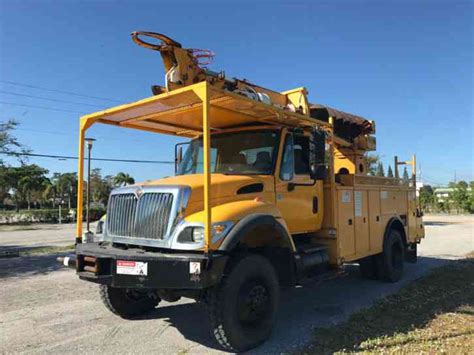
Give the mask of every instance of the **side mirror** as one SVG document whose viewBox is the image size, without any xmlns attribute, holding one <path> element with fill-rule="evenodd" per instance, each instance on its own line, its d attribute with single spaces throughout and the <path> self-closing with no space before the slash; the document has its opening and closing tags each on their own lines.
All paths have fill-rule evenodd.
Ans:
<svg viewBox="0 0 474 355">
<path fill-rule="evenodd" d="M 310 150 L 310 175 L 313 180 L 324 180 L 327 175 L 327 170 L 325 162 L 325 151 L 326 137 L 325 132 L 315 129 L 311 133 Z"/>
<path fill-rule="evenodd" d="M 180 164 L 182 160 L 183 154 L 182 146 L 180 146 L 178 147 L 177 158 L 177 162 L 178 166 Z"/>
<path fill-rule="evenodd" d="M 327 176 L 327 167 L 324 165 L 320 165 L 312 164 L 310 168 L 310 173 L 311 179 L 316 180 L 325 180 Z"/>
<path fill-rule="evenodd" d="M 179 143 L 175 145 L 175 173 L 177 173 L 178 169 L 179 166 L 183 158 L 183 154 L 182 145 L 187 143 Z"/>
</svg>

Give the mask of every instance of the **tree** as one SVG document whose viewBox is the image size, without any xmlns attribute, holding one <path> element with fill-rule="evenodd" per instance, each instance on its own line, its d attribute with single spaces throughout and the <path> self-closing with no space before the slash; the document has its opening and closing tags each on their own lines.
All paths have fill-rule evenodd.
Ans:
<svg viewBox="0 0 474 355">
<path fill-rule="evenodd" d="M 419 198 L 420 206 L 422 210 L 426 210 L 430 209 L 433 205 L 435 201 L 434 191 L 432 187 L 429 185 L 425 185 L 420 188 L 419 194 Z"/>
<path fill-rule="evenodd" d="M 474 181 L 471 181 L 469 185 L 470 186 L 469 199 L 469 211 L 470 213 L 474 213 Z"/>
<path fill-rule="evenodd" d="M 91 170 L 91 175 L 90 179 L 91 183 L 91 200 L 95 203 L 101 203 L 106 205 L 108 200 L 109 195 L 113 187 L 113 177 L 109 175 L 102 178 L 101 172 L 102 171 L 98 168 Z"/>
<path fill-rule="evenodd" d="M 0 206 L 3 206 L 5 199 L 9 197 L 11 195 L 9 194 L 10 188 L 10 184 L 9 180 L 8 167 L 4 166 L 5 165 L 0 164 Z"/>
<path fill-rule="evenodd" d="M 394 177 L 394 175 L 391 167 L 390 165 L 388 166 L 387 177 L 392 178 Z"/>
<path fill-rule="evenodd" d="M 135 183 L 135 180 L 128 174 L 123 172 L 119 172 L 113 179 L 114 184 L 117 186 L 123 186 L 130 185 Z"/>
<path fill-rule="evenodd" d="M 383 165 L 380 161 L 377 165 L 376 176 L 383 177 L 385 176 Z"/>
<path fill-rule="evenodd" d="M 461 212 L 469 211 L 470 207 L 470 197 L 468 191 L 468 183 L 464 181 L 460 181 L 456 183 L 450 182 L 449 187 L 453 188 L 449 195 L 449 197 L 452 202 L 458 213 Z"/>
<path fill-rule="evenodd" d="M 34 164 L 30 165 L 23 165 L 17 168 L 9 168 L 14 169 L 16 177 L 16 183 L 13 187 L 16 191 L 15 195 L 18 195 L 16 200 L 20 202 L 26 202 L 29 210 L 30 209 L 34 194 L 40 191 L 45 188 L 45 182 L 47 179 L 45 175 L 49 171 Z M 18 210 L 18 203 L 17 208 Z"/>
<path fill-rule="evenodd" d="M 20 144 L 16 137 L 14 137 L 11 133 L 16 127 L 19 123 L 14 120 L 8 120 L 5 122 L 0 122 L 0 153 L 9 154 L 20 154 L 29 152 L 29 150 L 25 148 L 22 144 Z M 18 158 L 20 162 L 25 163 L 26 159 L 20 156 Z M 0 157 L 0 165 L 4 164 L 3 160 Z"/>
<path fill-rule="evenodd" d="M 45 201 L 51 201 L 52 203 L 52 207 L 55 208 L 55 204 L 57 195 L 56 186 L 52 183 L 51 179 L 48 179 L 48 181 L 45 185 L 41 195 L 41 198 Z"/>
<path fill-rule="evenodd" d="M 407 182 L 409 181 L 409 177 L 408 172 L 406 167 L 405 165 L 403 172 L 403 181 Z"/>
<path fill-rule="evenodd" d="M 367 154 L 365 157 L 366 162 L 368 167 L 368 174 L 371 175 L 375 176 L 376 174 L 377 166 L 380 160 L 380 157 L 377 155 L 373 155 Z"/>
<path fill-rule="evenodd" d="M 67 199 L 68 207 L 70 210 L 73 206 L 73 202 L 76 198 L 77 192 L 77 177 L 76 173 L 54 173 L 52 179 L 54 187 L 56 194 L 53 198 L 58 198 L 62 201 Z"/>
</svg>

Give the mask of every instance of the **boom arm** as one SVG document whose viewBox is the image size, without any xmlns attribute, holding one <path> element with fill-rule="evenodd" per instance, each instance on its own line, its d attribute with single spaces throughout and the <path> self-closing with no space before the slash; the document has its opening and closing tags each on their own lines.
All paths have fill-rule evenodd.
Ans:
<svg viewBox="0 0 474 355">
<path fill-rule="evenodd" d="M 374 122 L 360 117 L 320 105 L 309 105 L 307 98 L 307 92 L 305 88 L 300 88 L 280 93 L 237 78 L 227 79 L 224 72 L 214 72 L 202 66 L 210 63 L 215 53 L 208 50 L 200 50 L 182 47 L 180 43 L 163 34 L 143 31 L 136 31 L 131 34 L 132 40 L 140 46 L 160 52 L 165 70 L 165 87 L 153 86 L 153 93 L 157 95 L 204 81 L 217 88 L 227 90 L 267 104 L 273 105 L 285 110 L 298 113 L 328 122 L 330 116 L 334 119 L 334 131 L 335 135 L 348 141 L 352 144 L 352 148 L 360 151 L 375 150 L 375 138 L 370 135 L 376 132 Z M 156 44 L 144 41 L 141 37 L 147 37 L 160 41 Z M 203 62 L 203 58 L 208 60 Z"/>
</svg>

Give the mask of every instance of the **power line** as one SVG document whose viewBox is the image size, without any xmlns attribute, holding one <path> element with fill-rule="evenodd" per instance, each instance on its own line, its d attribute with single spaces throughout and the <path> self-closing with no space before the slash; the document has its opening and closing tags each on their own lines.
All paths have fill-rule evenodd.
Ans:
<svg viewBox="0 0 474 355">
<path fill-rule="evenodd" d="M 0 104 L 4 104 L 16 106 L 32 108 L 42 109 L 54 111 L 66 112 L 71 113 L 86 114 L 87 112 L 76 111 L 72 110 L 67 110 L 55 108 L 48 107 L 42 106 L 31 105 L 15 103 L 0 101 Z"/>
<path fill-rule="evenodd" d="M 39 130 L 28 128 L 15 128 L 15 130 L 20 131 L 26 131 L 44 134 L 48 134 L 53 135 L 60 136 L 64 137 L 69 135 L 74 134 L 74 132 L 58 131 L 49 131 Z M 124 139 L 118 138 L 113 138 L 101 136 L 100 135 L 98 136 L 94 135 L 94 137 L 101 140 L 114 141 L 119 141 L 123 143 Z M 145 141 L 136 139 L 128 139 L 126 140 L 130 142 L 145 143 Z"/>
<path fill-rule="evenodd" d="M 78 157 L 72 156 L 55 155 L 45 154 L 26 153 L 4 152 L 0 152 L 2 154 L 10 156 L 14 156 L 18 157 L 21 156 L 38 157 L 43 158 L 66 159 L 78 160 Z M 98 161 L 118 162 L 137 163 L 160 164 L 174 164 L 174 161 L 167 161 L 145 160 L 122 159 L 104 158 L 91 158 L 91 160 Z"/>
<path fill-rule="evenodd" d="M 120 103 L 121 101 L 108 98 L 89 95 L 82 94 L 68 91 L 53 89 L 27 84 L 20 83 L 16 82 L 0 80 L 0 82 L 12 85 L 20 86 L 37 89 L 60 93 L 88 98 L 102 100 Z"/>
<path fill-rule="evenodd" d="M 0 93 L 25 97 L 50 101 L 58 102 L 63 103 L 80 105 L 87 106 L 102 108 L 104 107 L 102 106 L 92 104 L 82 103 L 65 100 L 49 98 L 47 98 L 39 96 L 24 94 L 0 90 Z"/>
</svg>

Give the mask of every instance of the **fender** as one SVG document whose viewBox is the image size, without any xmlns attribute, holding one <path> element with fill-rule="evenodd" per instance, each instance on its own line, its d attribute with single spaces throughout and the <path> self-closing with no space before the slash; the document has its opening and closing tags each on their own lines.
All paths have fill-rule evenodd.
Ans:
<svg viewBox="0 0 474 355">
<path fill-rule="evenodd" d="M 228 252 L 233 250 L 239 243 L 243 241 L 250 232 L 257 227 L 267 227 L 275 233 L 275 237 L 281 238 L 292 252 L 294 249 L 291 237 L 282 225 L 277 220 L 274 216 L 266 214 L 253 214 L 245 217 L 237 223 L 227 236 L 224 239 L 218 250 Z"/>
<path fill-rule="evenodd" d="M 385 249 L 389 234 L 391 229 L 394 228 L 400 231 L 402 235 L 402 240 L 406 248 L 407 244 L 407 240 L 402 220 L 397 216 L 398 217 L 392 217 L 387 224 L 384 234 L 383 246 L 384 248 Z"/>
</svg>

